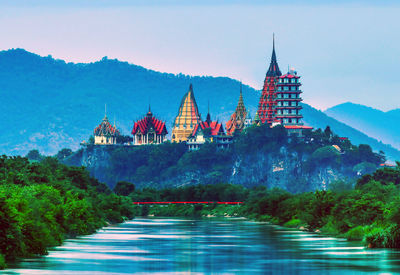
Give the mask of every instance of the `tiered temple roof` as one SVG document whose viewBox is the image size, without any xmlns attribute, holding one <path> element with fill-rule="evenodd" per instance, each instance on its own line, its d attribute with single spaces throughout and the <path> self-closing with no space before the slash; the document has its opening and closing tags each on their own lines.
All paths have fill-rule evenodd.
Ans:
<svg viewBox="0 0 400 275">
<path fill-rule="evenodd" d="M 184 96 L 181 102 L 179 109 L 178 114 L 175 119 L 172 132 L 172 141 L 177 142 L 186 141 L 189 136 L 192 132 L 195 126 L 201 121 L 201 117 L 199 113 L 197 104 L 194 96 L 192 83 L 190 85 L 189 90 Z"/>
<path fill-rule="evenodd" d="M 151 111 L 149 107 L 149 110 L 146 116 L 142 119 L 135 122 L 131 133 L 134 135 L 139 131 L 141 134 L 145 135 L 150 129 L 154 129 L 155 133 L 158 135 L 164 135 L 168 133 L 166 127 L 165 122 L 162 121 L 153 116 L 152 112 Z"/>
<path fill-rule="evenodd" d="M 116 127 L 111 125 L 107 117 L 108 116 L 105 116 L 99 126 L 97 126 L 94 130 L 94 135 L 97 136 L 116 136 L 121 135 Z"/>
<path fill-rule="evenodd" d="M 210 133 L 208 133 L 212 136 L 224 135 L 224 130 L 222 124 L 223 123 L 218 123 L 218 121 L 213 121 L 207 122 L 209 121 L 203 121 L 205 122 L 201 122 L 196 125 L 192 133 L 192 136 L 195 136 L 200 128 L 204 133 L 205 128 L 206 129 L 210 129 Z"/>
<path fill-rule="evenodd" d="M 242 131 L 245 126 L 245 121 L 247 117 L 247 111 L 244 105 L 242 93 L 242 85 L 240 88 L 240 95 L 239 99 L 238 104 L 235 111 L 232 115 L 230 119 L 226 124 L 226 131 L 228 135 L 233 135 L 235 131 Z"/>
</svg>

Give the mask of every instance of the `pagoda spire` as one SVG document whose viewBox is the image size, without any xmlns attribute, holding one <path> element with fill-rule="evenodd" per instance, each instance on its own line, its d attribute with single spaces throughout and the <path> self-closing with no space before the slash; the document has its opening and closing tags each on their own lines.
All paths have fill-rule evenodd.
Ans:
<svg viewBox="0 0 400 275">
<path fill-rule="evenodd" d="M 244 108 L 244 104 L 242 92 L 242 82 L 240 82 L 240 93 L 238 105 L 237 109 L 238 108 L 240 107 L 238 106 L 243 106 Z"/>
<path fill-rule="evenodd" d="M 208 112 L 206 117 L 206 121 L 204 122 L 207 122 L 210 126 L 210 124 L 212 121 L 211 122 L 210 109 L 210 105 L 208 100 Z"/>
<path fill-rule="evenodd" d="M 262 124 L 265 123 L 272 125 L 272 123 L 276 122 L 276 93 L 275 95 L 276 89 L 276 83 L 278 82 L 278 78 L 282 75 L 277 62 L 275 50 L 275 40 L 273 34 L 273 47 L 270 65 L 265 78 L 261 96 L 259 102 L 258 109 L 257 113 Z"/>
<path fill-rule="evenodd" d="M 273 47 L 271 59 L 270 65 L 268 70 L 266 76 L 270 76 L 275 77 L 280 76 L 282 75 L 278 65 L 275 50 L 275 42 L 274 33 L 273 35 Z"/>
<path fill-rule="evenodd" d="M 230 119 L 226 124 L 226 130 L 228 135 L 233 135 L 235 131 L 239 131 L 238 132 L 242 131 L 245 126 L 245 120 L 247 116 L 247 111 L 244 104 L 242 92 L 242 83 L 240 83 L 240 94 L 237 106 L 234 113 L 232 114 Z"/>
<path fill-rule="evenodd" d="M 199 113 L 197 104 L 194 96 L 192 83 L 191 85 L 190 83 L 189 90 L 182 99 L 179 109 L 178 114 L 175 119 L 173 126 L 172 135 L 172 141 L 177 142 L 186 141 L 189 136 L 192 132 L 195 126 L 201 121 L 201 117 Z"/>
<path fill-rule="evenodd" d="M 151 111 L 151 106 L 149 103 L 149 107 L 148 111 L 147 116 L 150 117 L 153 115 Z"/>
</svg>

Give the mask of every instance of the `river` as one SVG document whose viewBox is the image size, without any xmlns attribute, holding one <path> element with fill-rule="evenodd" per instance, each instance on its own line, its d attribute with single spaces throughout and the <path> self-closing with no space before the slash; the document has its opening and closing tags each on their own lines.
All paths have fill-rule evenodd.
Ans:
<svg viewBox="0 0 400 275">
<path fill-rule="evenodd" d="M 200 219 L 138 218 L 122 224 L 105 228 L 92 235 L 66 240 L 64 244 L 51 250 L 47 256 L 27 259 L 12 265 L 0 274 L 99 274 L 103 275 L 140 273 L 145 274 L 305 274 L 400 274 L 400 251 L 385 249 L 365 249 L 359 242 L 350 242 L 340 239 L 239 219 L 218 219 L 214 218 Z"/>
</svg>

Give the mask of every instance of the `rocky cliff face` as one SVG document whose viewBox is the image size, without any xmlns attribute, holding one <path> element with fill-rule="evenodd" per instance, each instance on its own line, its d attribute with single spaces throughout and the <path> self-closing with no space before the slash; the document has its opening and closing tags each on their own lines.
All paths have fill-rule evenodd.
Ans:
<svg viewBox="0 0 400 275">
<path fill-rule="evenodd" d="M 283 146 L 279 152 L 266 154 L 260 152 L 249 154 L 244 157 L 235 157 L 231 165 L 226 169 L 227 173 L 222 173 L 213 171 L 201 170 L 179 171 L 172 177 L 147 181 L 135 181 L 133 175 L 129 175 L 132 167 L 130 163 L 126 163 L 124 171 L 111 171 L 111 155 L 115 147 L 113 146 L 90 146 L 80 150 L 67 160 L 66 164 L 70 165 L 85 166 L 90 171 L 91 175 L 95 177 L 99 180 L 108 184 L 112 188 L 119 181 L 125 180 L 132 182 L 138 187 L 153 187 L 157 188 L 169 186 L 181 186 L 206 183 L 227 182 L 243 185 L 247 187 L 252 187 L 260 185 L 266 186 L 269 188 L 279 188 L 287 190 L 291 192 L 300 192 L 327 189 L 332 182 L 340 180 L 345 180 L 356 176 L 354 172 L 344 167 L 333 167 L 329 165 L 324 165 L 320 163 L 314 165 L 312 169 L 306 167 L 306 163 L 310 155 L 299 155 L 295 152 L 290 152 Z"/>
<path fill-rule="evenodd" d="M 107 172 L 107 168 L 110 163 L 110 155 L 113 150 L 113 146 L 88 146 L 81 149 L 65 161 L 65 164 L 75 166 L 83 166 L 87 168 L 91 175 L 99 180 L 99 181 L 107 183 L 108 186 L 112 187 L 116 184 L 109 181 L 106 176 Z"/>
<path fill-rule="evenodd" d="M 306 169 L 305 163 L 309 157 L 308 155 L 299 156 L 297 153 L 289 152 L 283 146 L 278 154 L 268 154 L 258 153 L 250 155 L 243 159 L 238 158 L 233 167 L 230 182 L 237 184 L 241 184 L 248 187 L 263 185 L 269 188 L 279 188 L 287 190 L 291 192 L 300 192 L 326 189 L 333 181 L 344 180 L 354 176 L 351 172 L 341 168 L 334 168 L 320 164 L 314 169 Z"/>
</svg>

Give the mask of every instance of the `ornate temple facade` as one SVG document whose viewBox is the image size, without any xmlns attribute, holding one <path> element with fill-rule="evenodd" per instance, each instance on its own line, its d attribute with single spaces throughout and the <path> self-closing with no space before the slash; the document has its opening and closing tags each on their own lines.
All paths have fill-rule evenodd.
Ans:
<svg viewBox="0 0 400 275">
<path fill-rule="evenodd" d="M 192 133 L 196 125 L 201 122 L 201 117 L 199 113 L 197 104 L 194 96 L 192 83 L 190 85 L 189 90 L 184 96 L 181 102 L 179 109 L 178 114 L 175 119 L 173 126 L 172 135 L 172 142 L 185 142 Z"/>
<path fill-rule="evenodd" d="M 246 127 L 250 126 L 251 124 L 251 118 L 245 107 L 243 100 L 242 91 L 242 85 L 240 88 L 240 94 L 238 104 L 235 111 L 232 115 L 230 119 L 226 124 L 226 131 L 228 135 L 234 135 L 235 132 L 240 132 Z"/>
<path fill-rule="evenodd" d="M 161 144 L 166 140 L 166 136 L 168 133 L 166 127 L 165 122 L 162 121 L 153 116 L 153 115 L 149 106 L 149 110 L 144 118 L 135 122 L 131 133 L 133 136 L 133 145 Z"/>
<path fill-rule="evenodd" d="M 102 121 L 94 130 L 94 144 L 97 145 L 112 145 L 117 143 L 117 137 L 121 135 L 120 134 L 115 125 L 115 123 L 113 127 L 111 124 L 108 119 L 106 115 L 105 116 Z"/>
<path fill-rule="evenodd" d="M 194 128 L 192 133 L 189 137 L 187 141 L 188 148 L 192 151 L 200 149 L 203 144 L 208 142 L 211 143 L 215 143 L 219 149 L 228 148 L 232 141 L 232 136 L 228 136 L 226 135 L 222 124 L 217 121 L 212 121 L 209 113 L 208 112 L 206 121 L 199 122 Z"/>
</svg>

